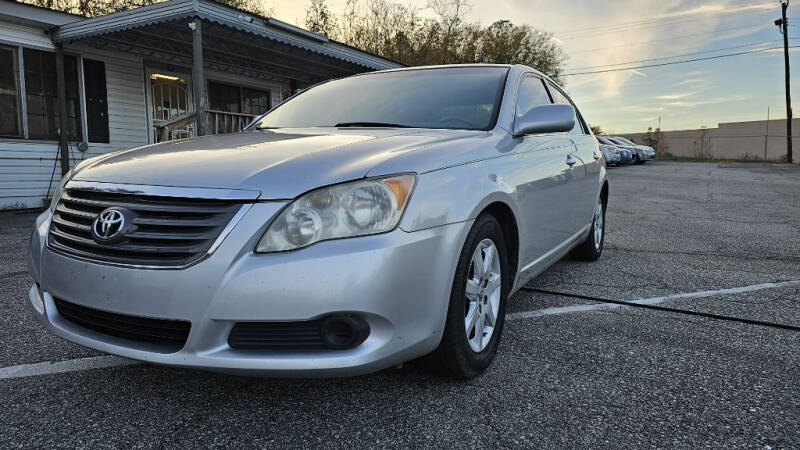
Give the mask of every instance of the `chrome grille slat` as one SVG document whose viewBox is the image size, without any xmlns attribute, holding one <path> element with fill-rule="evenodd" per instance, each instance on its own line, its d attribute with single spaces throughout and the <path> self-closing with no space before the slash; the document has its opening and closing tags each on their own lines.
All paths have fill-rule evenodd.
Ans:
<svg viewBox="0 0 800 450">
<path fill-rule="evenodd" d="M 124 245 L 124 249 L 132 252 L 143 253 L 157 253 L 167 251 L 173 253 L 193 253 L 202 249 L 203 245 L 170 245 L 158 246 L 136 245 L 129 242 Z M 51 229 L 51 233 L 58 238 L 67 240 L 88 247 L 96 248 L 100 250 L 104 249 L 115 250 L 120 249 L 123 245 L 106 245 L 100 244 L 89 238 L 81 238 L 64 231 L 59 226 L 55 229 Z"/>
<path fill-rule="evenodd" d="M 94 212 L 88 212 L 77 210 L 70 208 L 66 207 L 63 203 L 59 203 L 56 209 L 57 212 L 74 216 L 82 218 L 89 220 L 93 220 L 94 218 L 101 210 Z"/>
<path fill-rule="evenodd" d="M 63 219 L 60 214 L 56 214 L 53 219 L 54 223 L 56 223 L 59 227 L 63 227 L 70 228 L 87 233 L 91 233 L 91 226 L 82 224 L 77 222 L 73 222 Z"/>
<path fill-rule="evenodd" d="M 185 267 L 203 258 L 243 204 L 241 200 L 226 200 L 148 196 L 92 190 L 71 189 L 67 187 L 56 207 L 50 229 L 48 244 L 52 249 L 81 258 L 121 265 L 175 268 Z M 92 223 L 99 213 L 110 207 L 124 207 L 136 215 L 130 222 L 136 227 L 127 233 L 122 242 L 112 244 L 98 243 L 92 237 Z"/>
<path fill-rule="evenodd" d="M 206 227 L 218 225 L 218 221 L 216 218 L 212 219 L 173 219 L 151 218 L 137 217 L 133 222 L 134 224 L 141 225 L 148 225 L 186 227 Z"/>
<path fill-rule="evenodd" d="M 199 240 L 212 239 L 216 236 L 213 232 L 189 233 L 165 232 L 155 232 L 137 231 L 130 234 L 130 237 L 134 239 L 170 240 Z"/>
</svg>

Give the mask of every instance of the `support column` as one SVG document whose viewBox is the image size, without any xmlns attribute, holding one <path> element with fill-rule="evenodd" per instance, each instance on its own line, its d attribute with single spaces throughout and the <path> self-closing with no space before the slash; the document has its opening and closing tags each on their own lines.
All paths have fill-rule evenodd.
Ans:
<svg viewBox="0 0 800 450">
<path fill-rule="evenodd" d="M 196 136 L 204 136 L 206 133 L 206 95 L 203 56 L 202 29 L 202 22 L 199 18 L 195 18 L 189 25 L 192 30 L 193 58 L 192 79 L 194 100 L 196 115 Z"/>
<path fill-rule="evenodd" d="M 63 44 L 57 43 L 55 47 L 56 66 L 58 99 L 58 110 L 59 114 L 58 127 L 61 168 L 62 175 L 65 175 L 70 169 L 69 147 L 68 136 L 69 132 L 66 88 L 65 69 L 63 48 Z"/>
</svg>

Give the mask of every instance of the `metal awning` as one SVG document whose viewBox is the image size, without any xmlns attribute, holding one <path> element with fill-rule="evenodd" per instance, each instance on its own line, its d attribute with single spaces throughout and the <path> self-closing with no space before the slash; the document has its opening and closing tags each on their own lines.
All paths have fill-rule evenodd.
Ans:
<svg viewBox="0 0 800 450">
<path fill-rule="evenodd" d="M 192 64 L 192 31 L 188 26 L 189 20 L 200 19 L 203 23 L 205 64 L 210 68 L 283 81 L 294 81 L 305 85 L 332 78 L 368 71 L 403 67 L 399 63 L 332 41 L 325 37 L 274 19 L 261 17 L 208 0 L 173 0 L 96 18 L 80 20 L 53 28 L 52 38 L 55 43 L 85 42 L 93 46 L 129 52 L 157 61 L 186 65 Z"/>
</svg>

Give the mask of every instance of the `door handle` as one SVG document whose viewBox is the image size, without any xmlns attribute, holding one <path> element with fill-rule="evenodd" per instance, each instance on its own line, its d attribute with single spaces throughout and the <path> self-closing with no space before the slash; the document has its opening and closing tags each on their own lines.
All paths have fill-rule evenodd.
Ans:
<svg viewBox="0 0 800 450">
<path fill-rule="evenodd" d="M 571 156 L 573 155 L 567 155 L 566 162 L 567 165 L 571 167 L 575 165 L 576 164 L 576 160 Z"/>
</svg>

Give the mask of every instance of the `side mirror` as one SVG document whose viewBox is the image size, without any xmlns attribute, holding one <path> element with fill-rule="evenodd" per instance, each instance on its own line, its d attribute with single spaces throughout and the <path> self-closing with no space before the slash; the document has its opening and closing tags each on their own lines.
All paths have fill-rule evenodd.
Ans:
<svg viewBox="0 0 800 450">
<path fill-rule="evenodd" d="M 571 131 L 575 125 L 575 118 L 576 114 L 573 106 L 561 104 L 549 104 L 535 107 L 523 116 L 516 119 L 514 127 L 514 136 L 518 137 L 531 134 L 565 132 Z"/>
</svg>

